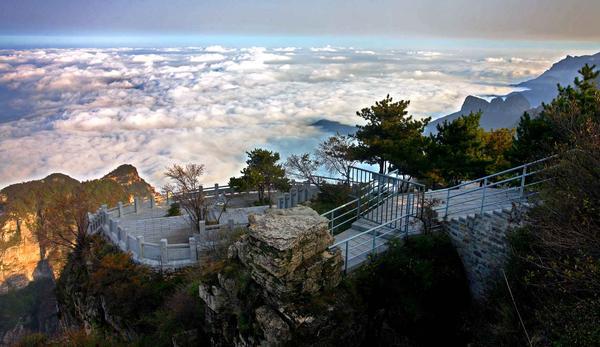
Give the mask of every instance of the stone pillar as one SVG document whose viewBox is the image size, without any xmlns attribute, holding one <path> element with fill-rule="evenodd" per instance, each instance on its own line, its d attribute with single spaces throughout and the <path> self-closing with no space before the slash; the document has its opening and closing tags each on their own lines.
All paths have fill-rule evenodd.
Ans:
<svg viewBox="0 0 600 347">
<path fill-rule="evenodd" d="M 116 228 L 117 226 L 115 222 L 111 219 L 109 219 L 109 232 L 111 235 L 111 236 L 115 235 L 117 236 L 117 240 L 120 240 L 120 236 L 117 232 Z"/>
<path fill-rule="evenodd" d="M 144 251 L 143 246 L 144 240 L 144 236 L 137 236 L 138 250 L 139 250 L 138 259 L 140 259 L 140 260 L 144 258 Z"/>
<path fill-rule="evenodd" d="M 304 189 L 305 191 L 305 185 L 301 185 L 297 187 L 298 194 L 297 192 L 298 199 L 298 203 L 302 203 L 306 201 L 305 196 Z"/>
<path fill-rule="evenodd" d="M 118 203 L 118 215 L 120 219 L 124 214 L 123 208 L 123 204 L 120 200 Z"/>
<path fill-rule="evenodd" d="M 215 197 L 217 200 L 220 196 L 219 188 L 219 184 L 217 183 L 214 184 L 215 193 Z"/>
<path fill-rule="evenodd" d="M 285 201 L 283 196 L 280 196 L 278 199 L 278 208 L 281 209 L 285 208 Z"/>
<path fill-rule="evenodd" d="M 167 239 L 161 239 L 160 242 L 160 252 L 162 266 L 168 264 L 168 243 Z"/>
<path fill-rule="evenodd" d="M 290 208 L 291 206 L 290 198 L 290 194 L 288 193 L 284 193 L 284 208 Z"/>
<path fill-rule="evenodd" d="M 154 196 L 151 196 L 150 199 L 150 207 L 152 210 L 155 206 L 155 201 Z"/>
<path fill-rule="evenodd" d="M 136 197 L 134 197 L 134 210 L 135 214 L 138 214 L 140 212 L 141 208 L 141 206 L 139 206 L 139 199 Z"/>
<path fill-rule="evenodd" d="M 118 227 L 119 233 L 121 236 L 124 242 L 124 251 L 128 251 L 129 249 L 129 242 L 128 235 L 126 230 L 119 226 Z"/>
<path fill-rule="evenodd" d="M 304 186 L 304 200 L 307 201 L 311 199 L 312 197 L 310 193 L 310 187 L 311 187 L 309 182 L 306 182 Z"/>
<path fill-rule="evenodd" d="M 191 237 L 189 238 L 190 252 L 190 258 L 192 261 L 196 261 L 198 260 L 197 247 L 197 242 L 195 237 Z"/>
<path fill-rule="evenodd" d="M 296 207 L 298 202 L 298 195 L 297 190 L 296 188 L 292 188 L 290 191 L 290 201 L 291 207 Z"/>
<path fill-rule="evenodd" d="M 228 229 L 231 231 L 235 230 L 234 229 L 234 224 L 235 226 L 234 219 L 229 219 L 228 222 Z"/>
<path fill-rule="evenodd" d="M 203 234 L 206 230 L 206 225 L 204 220 L 200 220 L 198 223 L 198 230 L 200 234 Z"/>
</svg>

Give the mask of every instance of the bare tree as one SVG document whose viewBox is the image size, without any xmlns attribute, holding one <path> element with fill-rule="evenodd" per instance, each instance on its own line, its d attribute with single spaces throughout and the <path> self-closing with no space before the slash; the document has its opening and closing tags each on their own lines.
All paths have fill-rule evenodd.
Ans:
<svg viewBox="0 0 600 347">
<path fill-rule="evenodd" d="M 51 212 L 50 224 L 53 231 L 49 236 L 49 241 L 54 244 L 64 248 L 70 249 L 76 252 L 82 251 L 87 244 L 88 236 L 88 226 L 89 222 L 88 217 L 88 212 L 93 210 L 98 206 L 85 186 L 79 186 L 69 193 L 56 196 L 53 202 Z"/>
<path fill-rule="evenodd" d="M 315 159 L 311 157 L 310 153 L 304 153 L 299 155 L 294 154 L 288 157 L 285 165 L 286 169 L 286 173 L 293 178 L 302 180 L 318 186 L 318 180 L 315 176 L 317 171 L 320 166 L 320 162 Z"/>
<path fill-rule="evenodd" d="M 199 221 L 204 220 L 207 210 L 207 200 L 202 188 L 200 181 L 200 177 L 204 174 L 205 169 L 204 165 L 191 163 L 184 166 L 174 164 L 165 171 L 165 176 L 174 182 L 170 185 L 166 185 L 163 190 L 172 194 L 174 199 L 188 214 L 190 222 L 195 230 L 199 231 Z"/>
<path fill-rule="evenodd" d="M 342 135 L 338 133 L 319 144 L 319 145 L 315 153 L 317 160 L 327 171 L 333 174 L 337 174 L 343 177 L 347 180 L 349 180 L 348 174 L 349 170 L 349 167 L 354 165 L 358 162 L 352 159 L 351 154 L 351 149 L 353 145 L 353 140 L 351 137 Z"/>
</svg>

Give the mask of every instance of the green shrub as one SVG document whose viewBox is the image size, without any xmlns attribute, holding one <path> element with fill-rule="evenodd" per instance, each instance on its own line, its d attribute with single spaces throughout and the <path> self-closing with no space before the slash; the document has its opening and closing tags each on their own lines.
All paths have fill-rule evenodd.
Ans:
<svg viewBox="0 0 600 347">
<path fill-rule="evenodd" d="M 447 235 L 440 233 L 434 233 L 390 242 L 388 252 L 376 258 L 356 271 L 350 278 L 350 283 L 365 306 L 368 316 L 367 341 L 376 341 L 380 345 L 401 343 L 411 345 L 457 345 L 466 343 L 466 335 L 461 326 L 464 321 L 464 316 L 469 309 L 470 299 L 467 282 L 461 262 Z"/>
<path fill-rule="evenodd" d="M 170 207 L 167 212 L 167 217 L 178 216 L 182 215 L 181 214 L 180 206 L 179 203 L 172 203 L 170 206 Z"/>
</svg>

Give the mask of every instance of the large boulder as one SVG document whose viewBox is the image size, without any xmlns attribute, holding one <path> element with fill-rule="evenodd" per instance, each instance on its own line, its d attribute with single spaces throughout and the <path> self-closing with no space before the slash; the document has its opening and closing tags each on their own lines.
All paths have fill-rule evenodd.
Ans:
<svg viewBox="0 0 600 347">
<path fill-rule="evenodd" d="M 333 251 L 328 249 L 334 241 L 327 228 L 328 221 L 313 210 L 306 207 L 297 207 L 290 209 L 278 209 L 270 210 L 262 215 L 254 215 L 250 217 L 250 226 L 248 234 L 233 245 L 230 253 L 238 258 L 244 266 L 250 269 L 251 276 L 265 291 L 279 299 L 296 297 L 300 295 L 311 295 L 325 289 L 329 289 L 338 285 L 341 279 L 342 258 L 339 250 Z"/>
</svg>

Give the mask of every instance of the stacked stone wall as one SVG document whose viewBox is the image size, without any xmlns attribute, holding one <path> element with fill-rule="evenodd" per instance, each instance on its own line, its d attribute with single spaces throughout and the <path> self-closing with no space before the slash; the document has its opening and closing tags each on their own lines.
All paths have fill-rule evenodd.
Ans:
<svg viewBox="0 0 600 347">
<path fill-rule="evenodd" d="M 523 222 L 522 216 L 527 207 L 520 205 L 514 205 L 513 207 L 455 218 L 447 222 L 445 227 L 462 260 L 473 296 L 477 299 L 483 299 L 493 283 L 501 277 L 501 271 L 506 263 L 509 251 L 509 246 L 507 236 L 510 231 L 521 226 Z"/>
</svg>

